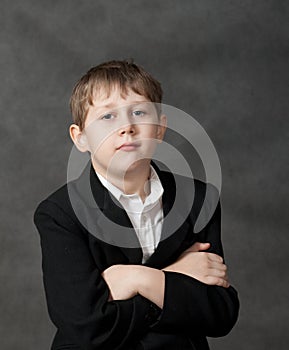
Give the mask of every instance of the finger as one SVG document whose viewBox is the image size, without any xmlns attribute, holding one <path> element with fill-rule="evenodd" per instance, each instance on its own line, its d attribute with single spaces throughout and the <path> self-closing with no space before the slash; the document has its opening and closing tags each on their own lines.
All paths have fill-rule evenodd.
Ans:
<svg viewBox="0 0 289 350">
<path fill-rule="evenodd" d="M 230 285 L 228 281 L 222 278 L 218 277 L 208 276 L 206 279 L 206 283 L 210 285 L 216 285 L 226 288 L 228 288 Z"/>
<path fill-rule="evenodd" d="M 212 277 L 219 277 L 223 279 L 226 279 L 226 272 L 225 270 L 221 270 L 216 268 L 209 268 L 208 271 L 208 275 Z"/>
<path fill-rule="evenodd" d="M 207 279 L 208 278 L 217 279 L 217 280 L 221 279 L 229 283 L 229 279 L 226 271 L 224 271 L 216 269 L 208 269 Z"/>
<path fill-rule="evenodd" d="M 217 283 L 216 284 L 216 285 L 226 288 L 228 288 L 230 285 L 228 281 L 223 279 L 219 279 Z"/>
<path fill-rule="evenodd" d="M 185 252 L 196 252 L 209 249 L 210 245 L 210 243 L 195 242 L 192 246 L 188 248 Z"/>
<path fill-rule="evenodd" d="M 199 243 L 198 246 L 198 251 L 202 251 L 206 250 L 210 248 L 210 243 L 208 242 L 204 243 L 198 242 Z"/>
<path fill-rule="evenodd" d="M 230 283 L 226 280 L 224 280 L 224 279 L 219 282 L 221 283 L 217 285 L 219 285 L 225 288 L 226 288 L 230 287 Z"/>
<path fill-rule="evenodd" d="M 215 268 L 219 270 L 224 271 L 226 272 L 227 270 L 227 266 L 225 264 L 218 261 L 213 260 L 209 260 L 208 267 L 211 268 Z"/>
<path fill-rule="evenodd" d="M 223 258 L 220 256 L 214 253 L 206 253 L 208 254 L 208 258 L 212 261 L 219 262 L 219 263 L 223 263 Z"/>
</svg>

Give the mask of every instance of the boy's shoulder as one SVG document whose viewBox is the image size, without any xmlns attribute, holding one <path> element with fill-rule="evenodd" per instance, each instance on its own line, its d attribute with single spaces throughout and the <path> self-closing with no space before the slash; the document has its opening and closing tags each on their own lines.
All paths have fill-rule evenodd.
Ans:
<svg viewBox="0 0 289 350">
<path fill-rule="evenodd" d="M 85 209 L 80 207 L 99 207 L 95 204 L 101 197 L 102 201 L 106 190 L 94 175 L 91 167 L 87 167 L 78 178 L 63 185 L 45 198 L 37 206 L 34 216 L 44 212 L 51 216 L 67 216 L 75 222 L 78 216 L 75 213 L 76 206 L 78 207 L 77 211 Z M 194 206 L 196 212 L 199 212 L 204 204 L 211 207 L 218 200 L 219 194 L 216 188 L 212 185 L 204 182 L 200 180 L 173 173 L 168 171 L 156 169 L 164 190 L 163 197 L 164 202 L 169 201 L 174 206 L 173 202 L 177 203 L 181 203 L 181 206 Z"/>
<path fill-rule="evenodd" d="M 69 183 L 66 183 L 47 196 L 47 197 L 40 201 L 37 206 L 34 213 L 34 222 L 37 216 L 45 214 L 55 218 L 59 216 L 63 217 L 68 217 L 74 221 L 75 221 L 75 215 L 70 199 L 68 187 L 69 187 Z"/>
<path fill-rule="evenodd" d="M 39 203 L 36 209 L 36 212 L 41 208 L 49 206 L 56 206 L 64 211 L 73 212 L 71 201 L 72 196 L 75 197 L 75 193 L 79 193 L 81 196 L 82 188 L 84 187 L 88 188 L 89 184 L 89 180 L 91 171 L 90 169 L 91 165 L 87 165 L 79 176 L 79 177 L 73 180 L 69 181 L 60 187 L 50 194 Z"/>
<path fill-rule="evenodd" d="M 212 184 L 199 179 L 194 178 L 187 176 L 174 173 L 167 171 L 159 171 L 158 173 L 165 190 L 169 191 L 173 190 L 180 196 L 185 200 L 187 199 L 191 200 L 192 196 L 196 202 L 201 204 L 207 198 L 214 199 L 219 198 L 219 192 L 216 186 Z"/>
<path fill-rule="evenodd" d="M 67 203 L 67 201 L 69 198 L 68 187 L 68 183 L 65 184 L 55 190 L 51 193 L 45 198 L 44 197 L 43 201 L 49 201 L 55 203 L 59 205 L 63 204 L 63 205 Z"/>
</svg>

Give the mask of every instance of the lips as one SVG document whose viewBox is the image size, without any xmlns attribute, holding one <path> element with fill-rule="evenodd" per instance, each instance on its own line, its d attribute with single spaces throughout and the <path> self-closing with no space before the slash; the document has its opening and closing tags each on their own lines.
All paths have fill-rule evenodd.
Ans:
<svg viewBox="0 0 289 350">
<path fill-rule="evenodd" d="M 133 151 L 137 149 L 139 146 L 140 148 L 140 143 L 136 142 L 128 142 L 124 143 L 120 146 L 116 149 L 118 150 L 127 151 Z"/>
</svg>

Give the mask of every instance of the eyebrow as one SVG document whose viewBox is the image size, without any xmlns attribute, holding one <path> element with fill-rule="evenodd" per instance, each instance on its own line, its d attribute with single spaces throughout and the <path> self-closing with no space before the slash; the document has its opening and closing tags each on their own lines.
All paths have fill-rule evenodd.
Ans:
<svg viewBox="0 0 289 350">
<path fill-rule="evenodd" d="M 114 103 L 109 103 L 109 104 L 97 106 L 96 104 L 95 107 L 97 108 L 108 108 L 108 109 L 116 107 L 116 104 Z M 126 104 L 128 105 L 139 104 L 144 103 L 148 103 L 152 101 L 131 101 L 133 102 Z"/>
</svg>

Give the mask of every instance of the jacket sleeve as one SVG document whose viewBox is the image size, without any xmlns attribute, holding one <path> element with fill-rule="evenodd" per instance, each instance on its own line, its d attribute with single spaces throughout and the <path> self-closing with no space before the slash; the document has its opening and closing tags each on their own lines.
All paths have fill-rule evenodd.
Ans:
<svg viewBox="0 0 289 350">
<path fill-rule="evenodd" d="M 208 285 L 181 273 L 165 272 L 165 286 L 164 307 L 158 322 L 155 324 L 154 329 L 159 331 L 184 332 L 191 335 L 201 335 L 213 337 L 225 336 L 233 327 L 238 317 L 239 305 L 238 296 L 236 290 L 231 286 L 228 288 Z M 221 216 L 220 203 L 218 203 L 217 207 L 209 223 L 196 237 L 195 241 L 206 242 L 210 242 L 211 246 L 208 251 L 219 255 L 223 257 L 223 252 L 220 235 L 220 220 Z"/>
<path fill-rule="evenodd" d="M 126 342 L 132 343 L 136 339 L 141 338 L 155 321 L 159 313 L 157 306 L 141 296 L 136 296 L 128 300 L 107 302 L 109 293 L 108 287 L 94 261 L 89 249 L 86 236 L 75 221 L 55 203 L 45 199 L 38 207 L 34 215 L 34 221 L 40 235 L 42 258 L 43 279 L 49 315 L 52 321 L 64 337 L 82 348 L 89 349 L 107 349 L 111 350 L 122 348 Z"/>
</svg>

